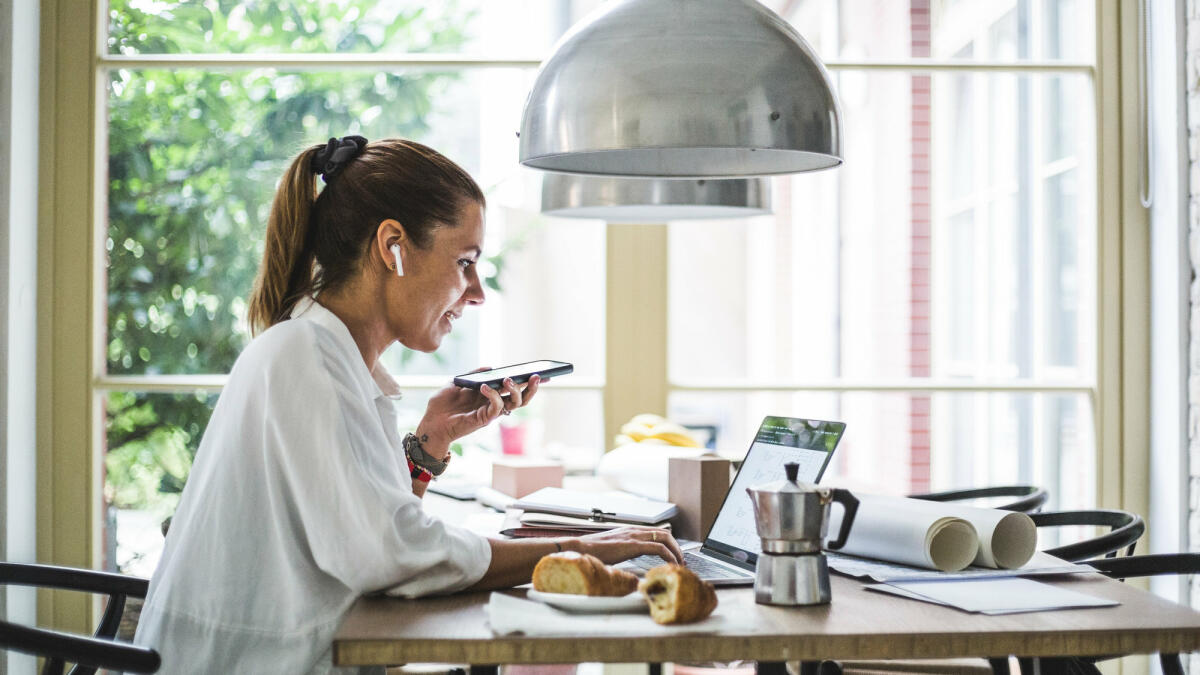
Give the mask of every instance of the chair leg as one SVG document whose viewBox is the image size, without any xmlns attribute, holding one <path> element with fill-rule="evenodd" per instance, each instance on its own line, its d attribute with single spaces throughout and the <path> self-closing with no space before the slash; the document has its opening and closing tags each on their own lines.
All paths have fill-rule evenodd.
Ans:
<svg viewBox="0 0 1200 675">
<path fill-rule="evenodd" d="M 470 675 L 499 675 L 499 665 L 469 665 L 469 671 Z"/>
<path fill-rule="evenodd" d="M 662 663 L 649 663 L 648 666 L 649 671 L 648 675 L 662 675 Z"/>
<path fill-rule="evenodd" d="M 1011 670 L 1008 658 L 993 657 L 988 659 L 988 661 L 995 675 L 1010 675 Z"/>
<path fill-rule="evenodd" d="M 1184 675 L 1184 672 L 1179 654 L 1160 653 L 1159 657 L 1162 671 L 1166 675 Z"/>
</svg>

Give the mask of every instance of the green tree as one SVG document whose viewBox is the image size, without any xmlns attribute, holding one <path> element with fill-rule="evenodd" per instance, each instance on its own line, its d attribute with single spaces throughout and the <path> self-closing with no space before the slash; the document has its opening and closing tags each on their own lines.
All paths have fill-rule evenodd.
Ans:
<svg viewBox="0 0 1200 675">
<path fill-rule="evenodd" d="M 456 76 L 445 72 L 282 71 L 263 69 L 224 72 L 181 68 L 111 71 L 109 82 L 107 369 L 112 375 L 226 373 L 248 340 L 244 305 L 261 255 L 264 228 L 275 184 L 290 158 L 309 143 L 340 135 L 421 137 L 438 90 Z M 437 16 L 417 7 L 360 0 L 283 3 L 270 1 L 188 0 L 167 4 L 112 0 L 109 17 L 109 50 L 116 53 L 454 51 L 464 40 L 471 16 L 453 3 L 443 3 Z M 217 397 L 120 393 L 108 396 L 107 498 L 117 507 L 172 509 Z"/>
</svg>

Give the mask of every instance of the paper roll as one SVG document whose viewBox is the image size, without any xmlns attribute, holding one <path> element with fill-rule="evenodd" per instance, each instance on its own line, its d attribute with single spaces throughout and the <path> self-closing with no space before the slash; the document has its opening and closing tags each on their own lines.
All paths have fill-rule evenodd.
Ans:
<svg viewBox="0 0 1200 675">
<path fill-rule="evenodd" d="M 975 559 L 979 549 L 979 539 L 973 526 L 965 520 L 931 511 L 909 499 L 855 493 L 860 503 L 846 543 L 840 552 L 944 571 L 958 571 L 965 568 Z M 835 508 L 830 519 L 829 532 L 840 532 L 842 509 Z"/>
<path fill-rule="evenodd" d="M 993 568 L 1014 569 L 1022 566 L 1032 557 L 1036 548 L 1036 526 L 1027 514 L 906 498 L 855 493 L 860 505 L 846 546 L 841 550 L 849 554 L 947 571 L 958 571 L 972 564 Z M 836 532 L 840 526 L 841 510 L 835 508 L 828 531 Z"/>
</svg>

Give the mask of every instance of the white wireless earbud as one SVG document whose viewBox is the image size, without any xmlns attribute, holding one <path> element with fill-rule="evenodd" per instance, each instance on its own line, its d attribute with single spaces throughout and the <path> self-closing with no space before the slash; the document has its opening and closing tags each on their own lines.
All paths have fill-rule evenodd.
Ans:
<svg viewBox="0 0 1200 675">
<path fill-rule="evenodd" d="M 401 252 L 399 244 L 392 244 L 389 249 L 393 255 L 395 262 L 395 269 L 397 276 L 404 276 L 403 266 L 401 258 Z"/>
</svg>

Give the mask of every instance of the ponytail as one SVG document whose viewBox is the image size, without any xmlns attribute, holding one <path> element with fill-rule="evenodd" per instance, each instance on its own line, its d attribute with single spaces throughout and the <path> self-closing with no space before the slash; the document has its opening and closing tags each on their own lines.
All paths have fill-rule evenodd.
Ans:
<svg viewBox="0 0 1200 675">
<path fill-rule="evenodd" d="M 306 150 L 296 157 L 285 174 L 277 191 L 270 212 L 265 238 L 264 256 L 248 304 L 248 321 L 253 336 L 286 319 L 297 302 L 312 293 L 314 257 L 310 247 L 306 245 L 313 206 L 317 196 L 316 177 L 311 168 L 312 158 L 323 146 L 317 145 Z"/>
</svg>

